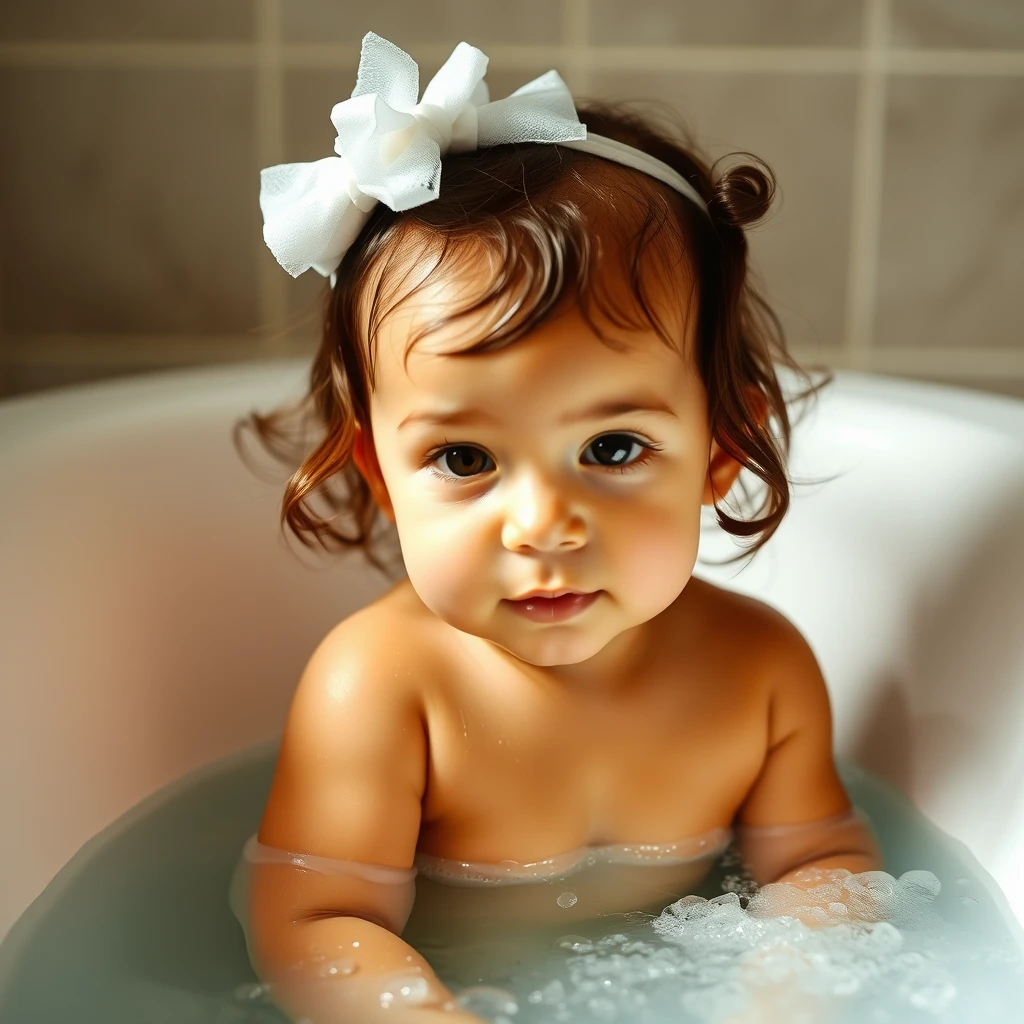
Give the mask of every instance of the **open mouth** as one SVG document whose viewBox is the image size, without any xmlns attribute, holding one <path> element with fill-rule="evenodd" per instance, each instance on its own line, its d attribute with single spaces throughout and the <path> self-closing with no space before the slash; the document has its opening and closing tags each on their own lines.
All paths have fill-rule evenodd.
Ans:
<svg viewBox="0 0 1024 1024">
<path fill-rule="evenodd" d="M 563 621 L 580 614 L 594 603 L 601 591 L 588 593 L 569 593 L 553 598 L 534 596 L 519 600 L 510 600 L 506 602 L 514 612 L 532 621 L 549 622 Z"/>
</svg>

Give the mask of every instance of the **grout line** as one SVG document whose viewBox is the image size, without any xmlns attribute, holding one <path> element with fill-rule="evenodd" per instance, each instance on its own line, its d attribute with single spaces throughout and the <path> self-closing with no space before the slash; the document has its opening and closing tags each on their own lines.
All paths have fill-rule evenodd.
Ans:
<svg viewBox="0 0 1024 1024">
<path fill-rule="evenodd" d="M 221 335 L 186 334 L 182 335 L 81 335 L 69 334 L 8 336 L 10 366 L 37 367 L 72 364 L 84 367 L 154 367 L 217 363 L 228 361 L 246 362 L 289 353 L 305 354 L 313 351 L 314 339 L 294 338 L 275 338 L 272 346 L 254 344 L 254 332 L 241 334 Z"/>
<path fill-rule="evenodd" d="M 862 68 L 857 97 L 846 296 L 846 321 L 843 347 L 848 364 L 853 367 L 868 366 L 876 316 L 882 193 L 883 184 L 887 86 L 884 56 L 888 32 L 889 0 L 866 0 L 863 25 L 864 43 Z"/>
<path fill-rule="evenodd" d="M 591 80 L 592 63 L 588 44 L 589 34 L 589 19 L 588 0 L 562 0 L 562 36 L 563 46 L 557 61 L 571 77 L 570 91 L 575 95 L 585 99 L 589 94 L 592 87 Z"/>
<path fill-rule="evenodd" d="M 944 375 L 969 379 L 981 379 L 997 377 L 1024 381 L 1024 351 L 1010 347 L 982 349 L 966 348 L 936 348 L 905 346 L 878 346 L 869 348 L 852 361 L 846 348 L 815 348 L 802 352 L 798 346 L 794 346 L 796 356 L 803 360 L 840 368 L 879 373 L 897 373 L 909 375 Z"/>
<path fill-rule="evenodd" d="M 0 396 L 8 394 L 10 387 L 10 365 L 9 348 L 4 330 L 3 307 L 3 290 L 0 288 Z M 5 250 L 4 239 L 4 233 L 0 230 L 0 258 Z M 0 275 L 0 287 L 2 286 L 2 275 Z"/>
<path fill-rule="evenodd" d="M 312 334 L 276 338 L 272 347 L 257 350 L 251 333 L 231 335 L 146 335 L 142 334 L 104 335 L 7 335 L 6 340 L 11 366 L 45 366 L 68 362 L 83 366 L 179 365 L 185 363 L 222 362 L 226 360 L 248 361 L 269 356 L 312 353 L 318 339 Z M 895 372 L 907 374 L 944 375 L 978 379 L 1000 376 L 1024 381 L 1024 349 L 1006 348 L 883 346 L 868 349 L 866 367 L 856 366 L 849 360 L 849 350 L 843 347 L 793 346 L 791 352 L 799 362 L 872 372 Z"/>
<path fill-rule="evenodd" d="M 257 47 L 250 43 L 172 43 L 132 42 L 118 43 L 70 42 L 5 42 L 0 45 L 0 66 L 15 67 L 41 66 L 147 68 L 162 67 L 248 68 L 253 66 L 257 59 Z"/>
<path fill-rule="evenodd" d="M 757 73 L 857 74 L 862 66 L 862 47 L 765 46 L 735 47 L 711 46 L 600 46 L 587 44 L 588 12 L 585 0 L 562 0 L 562 43 L 558 45 L 487 45 L 486 52 L 493 62 L 507 68 L 533 70 L 539 64 L 566 64 L 585 70 L 750 72 Z M 937 50 L 933 51 L 890 50 L 884 56 L 888 73 L 914 75 L 1024 75 L 1024 51 Z M 355 68 L 358 60 L 348 44 L 292 43 L 283 47 L 282 59 L 287 67 Z M 419 45 L 416 50 L 423 60 L 445 61 L 452 47 L 432 43 Z"/>
<path fill-rule="evenodd" d="M 538 64 L 565 62 L 578 70 L 689 71 L 807 74 L 858 74 L 863 66 L 861 47 L 590 46 L 586 44 L 587 0 L 562 0 L 563 43 L 556 45 L 490 45 L 485 49 L 494 64 L 509 69 L 534 70 Z M 178 43 L 0 42 L 0 67 L 119 67 L 123 68 L 188 67 L 226 68 L 258 66 L 263 60 L 264 43 Z M 883 58 L 885 72 L 901 75 L 1024 76 L 1024 50 L 901 50 L 887 50 Z M 279 63 L 286 68 L 354 69 L 358 62 L 358 40 L 344 43 L 282 43 L 275 37 Z M 442 62 L 451 54 L 451 46 L 431 43 L 416 47 L 421 59 Z M 257 0 L 257 22 L 264 20 L 269 7 L 279 10 L 283 0 Z"/>
<path fill-rule="evenodd" d="M 909 75 L 919 75 L 1012 76 L 1024 74 L 1024 52 L 995 50 L 983 51 L 946 50 L 920 51 L 908 49 L 894 50 L 888 52 L 885 59 L 886 68 L 890 74 Z"/>
<path fill-rule="evenodd" d="M 281 60 L 281 0 L 258 0 L 256 7 L 256 21 L 259 61 L 255 71 L 255 137 L 257 166 L 261 168 L 284 162 L 283 74 Z M 266 348 L 287 315 L 287 296 L 283 270 L 261 244 L 255 250 L 257 281 L 259 292 L 259 326 L 263 336 L 262 347 Z"/>
</svg>

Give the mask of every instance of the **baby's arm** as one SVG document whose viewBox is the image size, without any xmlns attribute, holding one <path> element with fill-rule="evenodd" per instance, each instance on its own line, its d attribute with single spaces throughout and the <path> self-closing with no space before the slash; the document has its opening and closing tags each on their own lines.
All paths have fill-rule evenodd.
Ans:
<svg viewBox="0 0 1024 1024">
<path fill-rule="evenodd" d="M 427 751 L 426 734 L 406 645 L 379 634 L 357 615 L 334 630 L 316 651 L 301 679 L 293 701 L 258 839 L 261 844 L 300 854 L 397 869 L 411 868 L 419 833 Z M 477 1022 L 478 1017 L 441 1008 L 453 998 L 421 955 L 399 937 L 413 905 L 414 885 L 381 884 L 351 872 L 325 873 L 301 869 L 286 863 L 253 864 L 249 892 L 249 944 L 258 975 L 269 984 L 271 997 L 292 1019 L 321 1024 L 367 1024 L 380 1020 L 393 1024 Z M 401 998 L 402 990 L 426 993 L 420 1005 L 410 1005 Z"/>
<path fill-rule="evenodd" d="M 827 689 L 812 649 L 797 628 L 778 612 L 771 611 L 758 637 L 762 652 L 760 663 L 769 702 L 768 750 L 759 775 L 742 806 L 736 820 L 739 851 L 757 883 L 798 882 L 800 871 L 845 869 L 853 873 L 883 869 L 881 852 L 868 824 L 850 814 L 851 803 L 836 770 L 832 751 L 832 719 Z"/>
<path fill-rule="evenodd" d="M 832 746 L 832 719 L 827 689 L 812 649 L 797 628 L 777 612 L 771 612 L 759 637 L 764 645 L 763 668 L 769 701 L 768 750 L 760 773 L 737 817 L 737 835 L 741 856 L 756 881 L 764 887 L 749 908 L 758 916 L 789 914 L 816 928 L 828 920 L 802 904 L 815 902 L 797 891 L 821 882 L 800 873 L 844 869 L 854 873 L 883 870 L 882 854 L 868 824 L 851 813 L 851 803 L 835 768 Z M 820 1021 L 837 1019 L 839 1011 L 835 1000 L 803 990 L 790 975 L 776 982 L 760 963 L 782 954 L 774 947 L 754 949 L 745 956 L 741 976 L 751 1000 L 746 1010 L 728 1019 L 728 1024 L 787 1024 L 798 1019 Z M 849 916 L 858 918 L 861 900 L 848 907 Z M 831 891 L 829 909 L 844 898 Z M 803 956 L 798 947 L 787 951 L 796 958 Z"/>
</svg>

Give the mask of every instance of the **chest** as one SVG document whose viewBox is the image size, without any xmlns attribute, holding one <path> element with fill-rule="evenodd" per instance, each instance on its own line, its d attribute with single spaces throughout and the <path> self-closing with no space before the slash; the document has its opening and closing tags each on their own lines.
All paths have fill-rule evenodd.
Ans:
<svg viewBox="0 0 1024 1024">
<path fill-rule="evenodd" d="M 764 756 L 767 708 L 742 672 L 713 658 L 682 672 L 667 665 L 653 668 L 649 677 L 611 696 L 570 694 L 540 690 L 509 678 L 455 678 L 435 694 L 427 709 L 430 750 L 420 849 L 437 855 L 485 861 L 544 857 L 581 846 L 637 842 L 669 842 L 728 825 L 757 775 Z"/>
</svg>

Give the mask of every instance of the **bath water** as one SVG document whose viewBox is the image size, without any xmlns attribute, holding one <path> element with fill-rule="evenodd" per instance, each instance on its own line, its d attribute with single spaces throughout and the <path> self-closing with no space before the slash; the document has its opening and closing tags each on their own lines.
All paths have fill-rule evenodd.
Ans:
<svg viewBox="0 0 1024 1024">
<path fill-rule="evenodd" d="M 932 825 L 897 792 L 851 764 L 838 765 L 854 803 L 869 816 L 881 842 L 889 875 L 930 871 L 942 885 L 923 919 L 898 928 L 888 924 L 811 929 L 792 918 L 756 923 L 742 908 L 751 885 L 728 850 L 697 894 L 715 903 L 684 899 L 661 915 L 629 914 L 602 919 L 602 926 L 567 935 L 546 931 L 497 935 L 503 967 L 482 973 L 477 949 L 425 941 L 417 947 L 467 1007 L 487 1019 L 514 1024 L 619 1020 L 647 1024 L 743 1020 L 744 986 L 763 984 L 755 975 L 789 978 L 794 990 L 824 992 L 830 1015 L 809 1018 L 857 1024 L 921 1021 L 1019 1023 L 1024 991 L 1020 930 L 995 883 L 964 846 Z M 285 1018 L 267 999 L 251 971 L 240 927 L 227 906 L 228 885 L 244 842 L 256 831 L 270 783 L 277 743 L 252 749 L 179 780 L 139 805 L 83 847 L 18 921 L 0 948 L 0 1024 L 282 1024 Z M 774 954 L 751 962 L 752 931 L 754 927 L 774 929 Z M 799 954 L 800 968 L 779 966 L 779 943 Z"/>
</svg>

